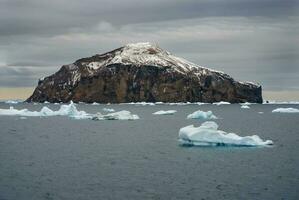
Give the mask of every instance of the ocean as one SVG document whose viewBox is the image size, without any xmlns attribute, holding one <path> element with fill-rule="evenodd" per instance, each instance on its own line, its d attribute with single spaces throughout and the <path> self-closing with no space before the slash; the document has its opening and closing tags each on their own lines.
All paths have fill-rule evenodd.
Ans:
<svg viewBox="0 0 299 200">
<path fill-rule="evenodd" d="M 127 109 L 141 118 L 133 121 L 119 120 L 108 120 L 100 121 L 71 119 L 65 116 L 39 117 L 0 116 L 0 200 L 81 199 L 186 199 L 281 199 L 294 200 L 299 198 L 299 113 L 271 113 L 273 109 L 280 107 L 288 107 L 299 108 L 299 105 L 259 104 L 250 105 L 250 109 L 241 109 L 239 104 L 223 105 L 218 106 L 209 104 L 203 105 L 132 105 L 126 104 L 96 105 L 78 104 L 76 108 L 90 113 L 103 112 L 102 108 L 112 108 L 118 111 Z M 274 145 L 270 147 L 187 147 L 179 145 L 178 134 L 180 128 L 192 124 L 198 126 L 204 121 L 193 119 L 186 119 L 187 115 L 197 110 L 211 111 L 219 118 L 212 120 L 218 123 L 220 130 L 237 133 L 241 136 L 257 134 L 264 140 L 269 139 L 273 141 Z M 45 105 L 54 110 L 58 110 L 60 106 L 52 104 L 37 104 L 19 103 L 12 106 L 18 109 L 40 110 Z M 161 110 L 178 110 L 174 115 L 153 115 L 152 113 Z M 0 103 L 0 109 L 9 108 L 10 104 Z"/>
</svg>

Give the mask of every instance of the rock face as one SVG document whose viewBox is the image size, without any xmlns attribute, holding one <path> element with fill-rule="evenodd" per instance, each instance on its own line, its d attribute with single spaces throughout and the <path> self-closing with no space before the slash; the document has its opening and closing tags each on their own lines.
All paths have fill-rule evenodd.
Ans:
<svg viewBox="0 0 299 200">
<path fill-rule="evenodd" d="M 261 86 L 251 83 L 237 82 L 227 74 L 202 67 L 175 56 L 153 44 L 147 43 L 136 43 L 130 44 L 107 53 L 77 60 L 75 63 L 62 66 L 60 70 L 54 74 L 39 81 L 37 86 L 32 96 L 27 99 L 28 102 L 67 102 L 71 101 L 78 102 L 118 103 L 125 102 L 200 102 L 210 102 L 227 101 L 232 103 L 249 102 L 262 103 Z"/>
</svg>

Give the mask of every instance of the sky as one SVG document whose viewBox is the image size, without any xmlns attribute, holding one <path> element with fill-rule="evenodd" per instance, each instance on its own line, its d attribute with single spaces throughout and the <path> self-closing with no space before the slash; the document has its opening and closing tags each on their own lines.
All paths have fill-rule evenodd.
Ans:
<svg viewBox="0 0 299 200">
<path fill-rule="evenodd" d="M 58 70 L 62 65 L 71 63 L 80 58 L 106 52 L 132 42 L 148 42 L 156 43 L 162 48 L 177 56 L 182 57 L 199 65 L 222 71 L 229 74 L 237 80 L 257 82 L 262 85 L 264 91 L 270 91 L 277 95 L 281 92 L 297 92 L 299 97 L 299 0 L 153 0 L 149 1 L 133 0 L 120 0 L 116 1 L 104 0 L 0 0 L 0 88 L 32 88 L 36 86 L 39 78 L 50 75 Z"/>
</svg>

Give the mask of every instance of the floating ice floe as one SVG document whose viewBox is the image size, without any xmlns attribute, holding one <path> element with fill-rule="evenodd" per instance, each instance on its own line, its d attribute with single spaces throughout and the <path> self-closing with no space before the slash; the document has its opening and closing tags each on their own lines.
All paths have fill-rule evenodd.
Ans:
<svg viewBox="0 0 299 200">
<path fill-rule="evenodd" d="M 84 111 L 78 111 L 73 102 L 69 103 L 71 104 L 65 105 L 61 105 L 59 110 L 55 111 L 52 110 L 46 106 L 45 106 L 39 111 L 30 111 L 27 109 L 23 109 L 19 110 L 12 107 L 11 107 L 8 109 L 0 109 L 0 115 L 4 115 L 15 116 L 13 115 L 28 117 L 38 117 L 57 116 L 67 116 L 76 119 L 90 119 L 92 118 L 91 114 L 89 114 Z"/>
<path fill-rule="evenodd" d="M 99 103 L 95 102 L 94 102 L 90 105 L 101 105 Z"/>
<path fill-rule="evenodd" d="M 17 104 L 21 102 L 20 100 L 8 100 L 4 102 L 7 104 Z"/>
<path fill-rule="evenodd" d="M 299 104 L 299 101 L 264 101 L 263 104 Z"/>
<path fill-rule="evenodd" d="M 272 111 L 274 113 L 299 113 L 299 109 L 293 108 L 277 108 Z"/>
<path fill-rule="evenodd" d="M 161 110 L 153 113 L 155 115 L 172 115 L 178 111 L 174 110 L 170 110 L 164 111 L 165 110 Z"/>
<path fill-rule="evenodd" d="M 216 119 L 218 118 L 214 115 L 213 115 L 212 111 L 208 111 L 206 112 L 204 111 L 199 110 L 194 112 L 193 113 L 188 115 L 187 118 L 188 119 L 196 119 L 207 120 L 212 119 Z"/>
<path fill-rule="evenodd" d="M 194 125 L 190 125 L 182 128 L 179 131 L 179 140 L 182 145 L 195 146 L 260 146 L 273 145 L 273 142 L 270 140 L 263 141 L 259 136 L 255 135 L 242 137 L 234 133 L 228 133 L 222 130 L 218 130 L 218 124 L 212 121 L 208 121 L 203 123 L 200 127 L 194 127 Z"/>
<path fill-rule="evenodd" d="M 139 119 L 139 116 L 131 113 L 130 111 L 122 110 L 124 111 L 114 112 L 116 113 L 111 113 L 104 115 L 103 115 L 100 113 L 98 113 L 91 118 L 94 120 L 135 120 Z"/>
<path fill-rule="evenodd" d="M 140 105 L 144 106 L 148 105 L 153 106 L 155 105 L 155 103 L 149 102 L 131 102 L 129 103 L 120 103 L 122 104 L 135 105 Z"/>
<path fill-rule="evenodd" d="M 108 112 L 115 112 L 115 110 L 111 108 L 103 108 L 103 111 Z"/>
<path fill-rule="evenodd" d="M 218 102 L 212 103 L 215 105 L 219 105 L 217 106 L 222 105 L 226 105 L 231 104 L 231 103 L 223 101 Z"/>
<path fill-rule="evenodd" d="M 247 102 L 243 103 L 240 103 L 240 105 L 243 105 L 241 106 L 245 105 L 249 106 L 253 104 L 256 104 L 254 103 Z"/>
<path fill-rule="evenodd" d="M 263 114 L 265 112 L 258 112 L 259 114 Z"/>
<path fill-rule="evenodd" d="M 249 109 L 251 108 L 247 105 L 242 105 L 241 108 L 244 109 Z"/>
</svg>

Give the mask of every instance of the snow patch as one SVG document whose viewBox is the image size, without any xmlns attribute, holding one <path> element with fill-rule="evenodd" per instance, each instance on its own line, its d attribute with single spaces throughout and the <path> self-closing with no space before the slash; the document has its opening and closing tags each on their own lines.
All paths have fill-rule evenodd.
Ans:
<svg viewBox="0 0 299 200">
<path fill-rule="evenodd" d="M 273 110 L 272 113 L 299 113 L 299 109 L 293 108 L 277 108 Z"/>
<path fill-rule="evenodd" d="M 199 110 L 194 112 L 193 113 L 188 115 L 187 118 L 188 119 L 196 119 L 207 120 L 212 119 L 216 119 L 218 118 L 214 115 L 213 115 L 212 111 L 208 111 L 206 112 L 204 111 Z"/>
<path fill-rule="evenodd" d="M 154 112 L 153 115 L 172 115 L 178 111 L 175 110 L 169 110 L 165 111 L 163 110 L 159 110 L 161 111 Z"/>
<path fill-rule="evenodd" d="M 208 121 L 203 123 L 200 127 L 194 127 L 194 125 L 190 125 L 182 128 L 179 131 L 179 140 L 182 145 L 201 146 L 262 146 L 273 145 L 273 142 L 270 140 L 263 141 L 259 136 L 255 135 L 242 137 L 234 133 L 228 133 L 222 130 L 218 130 L 218 124 L 212 121 Z"/>
</svg>

